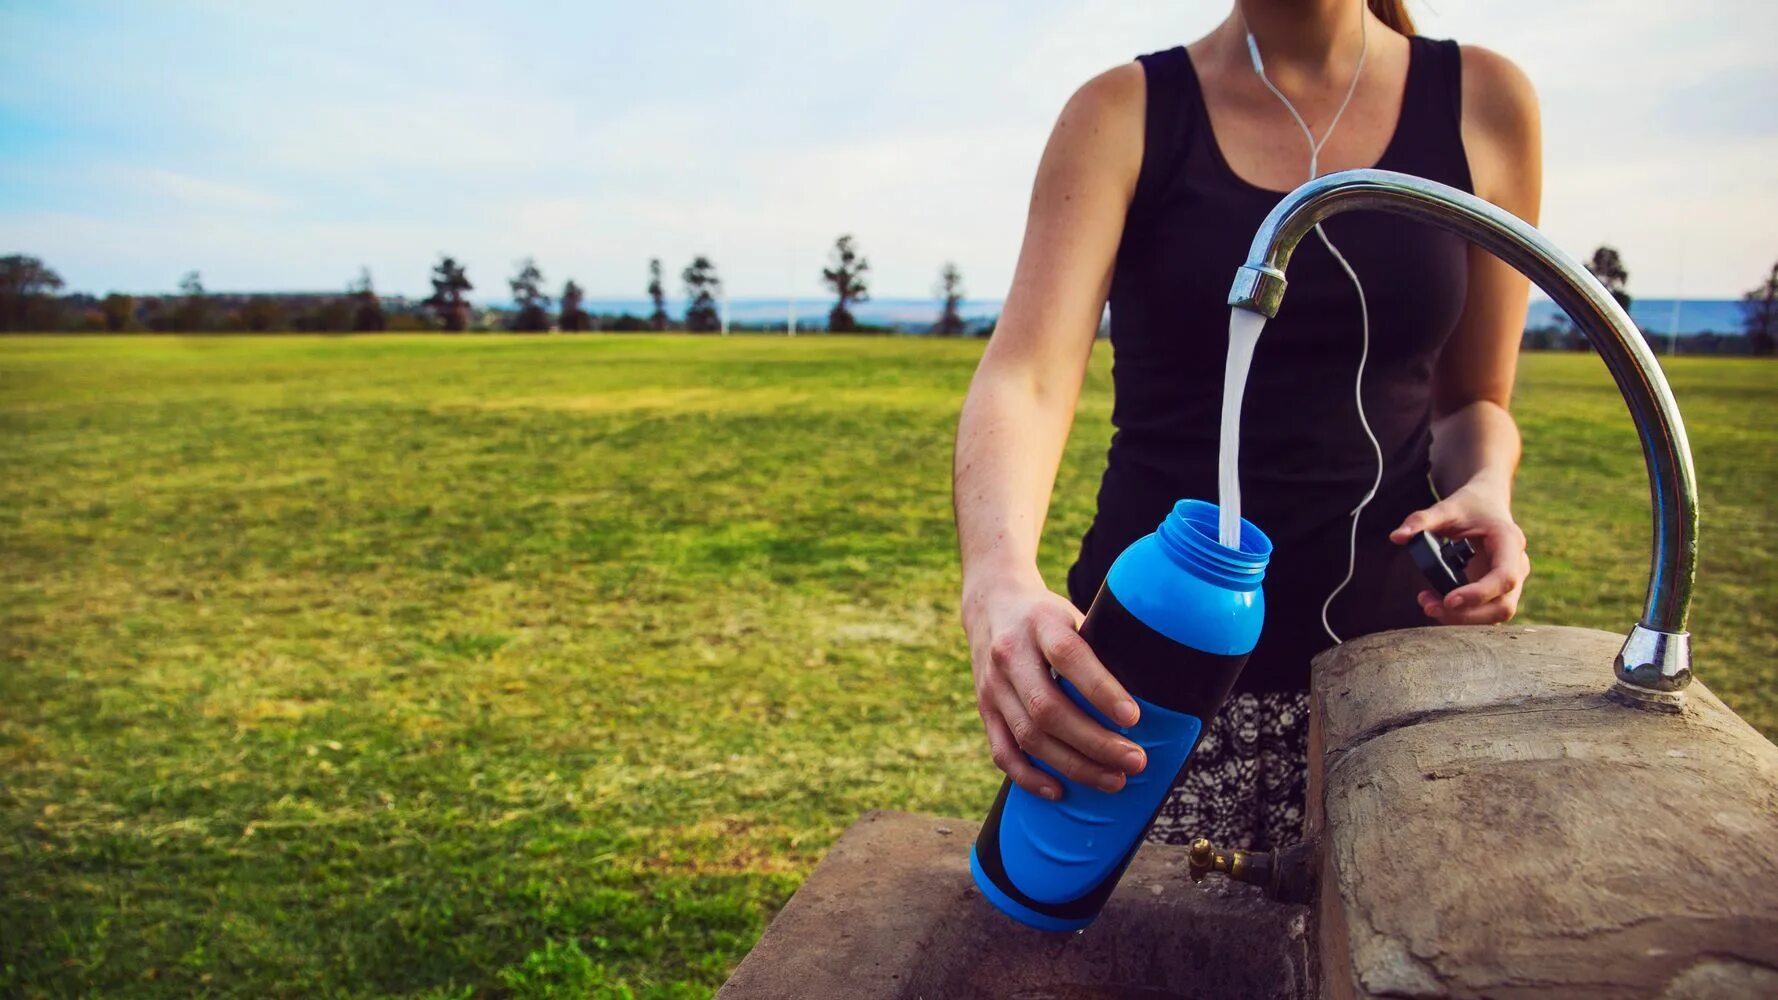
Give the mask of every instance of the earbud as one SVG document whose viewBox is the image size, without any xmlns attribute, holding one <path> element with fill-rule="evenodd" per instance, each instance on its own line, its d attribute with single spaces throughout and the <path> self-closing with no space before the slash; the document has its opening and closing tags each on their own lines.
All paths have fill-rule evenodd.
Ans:
<svg viewBox="0 0 1778 1000">
<path fill-rule="evenodd" d="M 1255 73 L 1263 77 L 1265 73 L 1263 63 L 1257 41 L 1250 31 L 1246 36 L 1246 43 Z"/>
</svg>

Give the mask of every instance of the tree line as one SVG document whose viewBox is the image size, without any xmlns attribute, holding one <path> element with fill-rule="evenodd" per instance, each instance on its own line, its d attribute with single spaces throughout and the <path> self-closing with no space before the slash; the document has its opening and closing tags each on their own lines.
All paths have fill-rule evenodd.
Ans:
<svg viewBox="0 0 1778 1000">
<path fill-rule="evenodd" d="M 533 257 L 521 260 L 507 282 L 513 306 L 506 309 L 478 307 L 468 297 L 475 287 L 463 262 L 443 254 L 430 270 L 431 295 L 418 301 L 377 295 L 367 268 L 340 293 L 210 293 L 196 270 L 182 277 L 177 294 L 135 296 L 114 292 L 101 298 L 85 294 L 61 294 L 63 278 L 37 258 L 17 253 L 0 259 L 0 329 L 111 332 L 311 331 L 342 332 L 509 329 L 517 332 L 662 331 L 717 332 L 724 329 L 721 276 L 710 257 L 698 254 L 678 273 L 686 307 L 679 318 L 669 314 L 666 271 L 659 257 L 648 260 L 646 293 L 650 308 L 647 315 L 595 313 L 586 309 L 586 292 L 573 278 L 566 281 L 557 296 L 549 295 L 544 274 Z M 837 238 L 820 278 L 836 297 L 823 329 L 838 333 L 890 332 L 890 328 L 860 323 L 852 308 L 869 300 L 869 262 L 850 234 Z M 935 287 L 936 315 L 930 332 L 954 337 L 970 331 L 960 312 L 964 297 L 961 273 L 954 263 L 945 263 Z"/>
<path fill-rule="evenodd" d="M 137 296 L 114 292 L 101 298 L 86 294 L 61 294 L 64 279 L 37 257 L 15 254 L 0 258 L 0 331 L 174 332 L 243 331 L 368 332 L 394 330 L 635 331 L 717 332 L 723 328 L 720 275 L 710 257 L 698 255 L 679 272 L 686 306 L 678 320 L 669 314 L 665 270 L 659 257 L 647 262 L 649 315 L 590 313 L 584 289 L 569 278 L 557 298 L 545 293 L 545 277 L 533 258 L 521 261 L 508 283 L 514 307 L 506 310 L 477 309 L 466 295 L 475 289 L 464 264 L 444 254 L 431 270 L 432 295 L 419 301 L 378 296 L 367 268 L 340 293 L 209 293 L 195 270 L 182 277 L 177 294 Z M 1690 335 L 1678 343 L 1685 352 L 1771 355 L 1778 346 L 1778 262 L 1762 282 L 1742 297 L 1742 331 Z M 859 322 L 851 308 L 869 300 L 870 264 L 850 234 L 837 238 L 820 278 L 836 297 L 824 327 L 831 332 L 889 332 Z M 957 265 L 945 263 L 933 291 L 939 309 L 930 330 L 937 335 L 958 336 L 971 331 L 960 314 L 965 292 Z M 1628 290 L 1629 272 L 1621 254 L 1611 246 L 1600 246 L 1586 266 L 1627 312 L 1633 300 Z M 1561 316 L 1555 323 L 1526 328 L 1523 345 L 1530 349 L 1589 350 L 1586 338 Z M 1657 334 L 1645 334 L 1657 348 L 1672 348 Z M 991 323 L 972 332 L 991 332 Z"/>
</svg>

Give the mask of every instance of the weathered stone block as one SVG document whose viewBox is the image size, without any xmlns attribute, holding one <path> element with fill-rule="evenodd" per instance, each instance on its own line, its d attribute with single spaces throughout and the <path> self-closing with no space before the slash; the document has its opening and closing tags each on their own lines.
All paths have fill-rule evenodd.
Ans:
<svg viewBox="0 0 1778 1000">
<path fill-rule="evenodd" d="M 1589 629 L 1542 628 L 1414 629 L 1366 637 L 1328 651 L 1315 664 L 1311 825 L 1323 839 L 1317 934 L 1324 993 L 1335 997 L 1766 996 L 1778 974 L 1778 750 L 1697 683 L 1677 716 L 1638 711 L 1605 698 L 1619 637 Z"/>
<path fill-rule="evenodd" d="M 1024 928 L 993 909 L 973 887 L 966 860 L 978 826 L 971 822 L 872 811 L 842 835 L 717 996 L 722 1000 L 805 1000 L 809 998 L 1024 998 L 1028 1000 L 1310 997 L 1306 907 L 1270 903 L 1253 888 L 1216 879 L 1195 885 L 1188 879 L 1185 848 L 1148 846 L 1141 851 L 1097 922 L 1081 934 L 1057 935 Z"/>
</svg>

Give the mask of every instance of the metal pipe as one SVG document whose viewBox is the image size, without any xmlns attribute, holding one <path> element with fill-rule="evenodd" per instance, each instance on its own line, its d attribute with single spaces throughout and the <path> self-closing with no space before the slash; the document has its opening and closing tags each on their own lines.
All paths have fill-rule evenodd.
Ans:
<svg viewBox="0 0 1778 1000">
<path fill-rule="evenodd" d="M 1688 620 L 1696 570 L 1698 526 L 1696 476 L 1682 419 L 1661 368 L 1637 328 L 1597 279 L 1528 223 L 1474 196 L 1426 179 L 1388 171 L 1361 169 L 1323 175 L 1287 194 L 1264 220 L 1231 287 L 1229 305 L 1275 317 L 1286 287 L 1284 272 L 1295 247 L 1317 224 L 1337 213 L 1366 208 L 1412 217 L 1453 232 L 1486 249 L 1528 277 L 1564 309 L 1604 361 L 1616 381 L 1639 433 L 1649 478 L 1655 532 L 1645 608 L 1614 663 L 1615 691 L 1640 705 L 1676 709 L 1691 678 Z"/>
</svg>

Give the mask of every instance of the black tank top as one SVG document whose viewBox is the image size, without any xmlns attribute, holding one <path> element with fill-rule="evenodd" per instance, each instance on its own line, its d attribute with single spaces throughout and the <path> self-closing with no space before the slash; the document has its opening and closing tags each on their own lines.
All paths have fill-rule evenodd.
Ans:
<svg viewBox="0 0 1778 1000">
<path fill-rule="evenodd" d="M 1259 225 L 1283 194 L 1253 186 L 1235 175 L 1217 147 L 1194 68 L 1184 47 L 1140 57 L 1147 83 L 1145 151 L 1118 252 L 1110 295 L 1115 427 L 1094 519 L 1068 578 L 1070 598 L 1085 609 L 1120 551 L 1156 526 L 1177 498 L 1215 499 L 1229 287 Z M 1332 644 L 1320 625 L 1321 603 L 1346 573 L 1350 512 L 1372 483 L 1376 460 L 1359 422 L 1352 391 L 1361 344 L 1358 299 L 1350 281 L 1318 239 L 1310 236 L 1294 252 L 1282 307 L 1260 336 L 1244 399 L 1241 450 L 1243 514 L 1268 534 L 1276 549 L 1264 583 L 1267 606 L 1265 630 L 1235 690 L 1277 691 L 1306 688 L 1311 656 Z M 1413 220 L 1375 212 L 1349 212 L 1327 221 L 1324 228 L 1362 280 L 1370 311 L 1371 347 L 1363 388 L 1366 414 L 1384 453 L 1384 484 L 1360 520 L 1356 578 L 1334 603 L 1329 620 L 1342 637 L 1427 623 L 1413 596 L 1426 586 L 1387 534 L 1410 512 L 1430 503 L 1429 468 L 1431 379 L 1436 356 L 1461 314 L 1467 287 L 1467 247 L 1459 238 Z M 1467 191 L 1473 189 L 1460 133 L 1460 51 L 1455 43 L 1414 37 L 1399 123 L 1376 167 L 1423 176 Z"/>
</svg>

